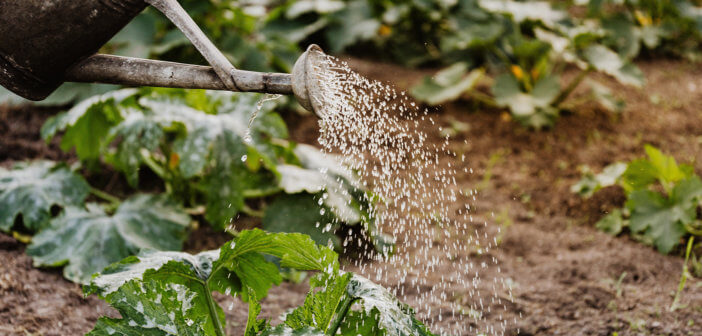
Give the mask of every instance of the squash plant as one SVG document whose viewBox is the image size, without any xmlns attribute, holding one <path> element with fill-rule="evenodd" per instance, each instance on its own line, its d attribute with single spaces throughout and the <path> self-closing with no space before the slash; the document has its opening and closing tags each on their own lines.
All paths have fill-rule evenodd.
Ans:
<svg viewBox="0 0 702 336">
<path fill-rule="evenodd" d="M 702 40 L 702 5 L 699 1 L 683 0 L 587 0 L 578 2 L 587 6 L 587 16 L 597 21 L 606 32 L 606 44 L 616 50 L 622 56 L 632 58 L 643 52 L 658 53 L 699 60 Z"/>
<path fill-rule="evenodd" d="M 674 158 L 666 155 L 654 147 L 647 145 L 645 149 L 648 158 L 635 160 L 627 164 L 616 163 L 606 167 L 602 173 L 596 175 L 589 173 L 579 182 L 572 187 L 572 191 L 578 193 L 584 197 L 588 197 L 601 188 L 617 184 L 626 191 L 627 199 L 624 209 L 616 209 L 599 221 L 596 226 L 609 234 L 618 235 L 627 228 L 635 238 L 654 246 L 662 253 L 666 254 L 682 244 L 683 238 L 687 236 L 702 236 L 702 222 L 698 215 L 698 209 L 702 200 L 702 180 L 695 173 L 691 166 L 677 163 Z"/>
<path fill-rule="evenodd" d="M 217 230 L 225 230 L 240 213 L 261 218 L 264 229 L 276 232 L 298 232 L 308 234 L 318 243 L 340 248 L 340 239 L 335 233 L 356 224 L 379 253 L 390 253 L 393 239 L 378 232 L 374 225 L 371 196 L 363 190 L 356 174 L 342 166 L 334 156 L 307 145 L 298 145 L 287 140 L 287 129 L 281 117 L 273 111 L 282 103 L 271 101 L 256 103 L 261 97 L 256 95 L 200 91 L 144 88 L 117 90 L 85 100 L 71 109 L 47 120 L 41 134 L 46 140 L 61 135 L 61 149 L 75 152 L 80 161 L 74 168 L 50 162 L 23 163 L 10 170 L 0 169 L 0 230 L 7 232 L 37 233 L 27 250 L 37 266 L 65 266 L 64 275 L 70 280 L 85 283 L 93 273 L 142 249 L 180 250 L 194 215 L 210 224 Z M 121 173 L 134 193 L 121 199 L 91 186 L 73 169 L 80 168 L 97 170 L 106 166 Z M 155 194 L 152 186 L 147 194 L 140 185 L 144 169 L 156 174 L 159 194 Z M 91 202 L 84 203 L 91 194 Z"/>
<path fill-rule="evenodd" d="M 494 28 L 499 33 L 494 35 L 466 34 L 460 31 L 450 34 L 445 45 L 446 53 L 455 56 L 460 50 L 465 58 L 463 64 L 473 63 L 474 70 L 464 66 L 460 72 L 454 71 L 449 78 L 445 74 L 457 68 L 453 66 L 439 72 L 435 77 L 428 77 L 411 90 L 414 97 L 431 105 L 435 105 L 466 96 L 493 107 L 507 108 L 515 119 L 526 126 L 538 129 L 552 126 L 562 109 L 568 108 L 564 102 L 592 70 L 602 72 L 627 85 L 642 86 L 644 81 L 641 71 L 629 61 L 604 45 L 604 32 L 580 23 L 569 17 L 567 13 L 553 8 L 549 3 L 537 1 L 527 3 L 512 1 L 477 1 L 473 6 L 464 8 L 463 3 L 457 5 L 456 13 L 471 9 L 470 16 L 476 16 L 476 11 L 484 13 L 478 21 L 484 27 L 499 25 Z M 605 86 L 590 81 L 592 96 L 606 108 L 617 111 L 622 106 Z M 491 73 L 495 79 L 482 81 L 491 84 L 489 95 L 477 89 L 481 81 L 477 79 L 466 85 L 467 80 L 482 73 Z M 580 71 L 569 83 L 561 84 L 560 76 L 568 66 L 574 67 Z M 486 41 L 486 36 L 493 37 Z M 474 57 L 481 54 L 482 58 Z"/>
<path fill-rule="evenodd" d="M 219 250 L 207 251 L 194 255 L 177 252 L 145 251 L 114 264 L 95 276 L 84 289 L 86 294 L 96 294 L 119 311 L 121 318 L 100 317 L 90 335 L 225 335 L 225 318 L 222 308 L 211 298 L 214 291 L 239 298 L 248 304 L 248 317 L 243 336 L 268 335 L 385 335 L 408 336 L 432 335 L 424 325 L 414 317 L 414 312 L 385 289 L 358 275 L 341 271 L 336 252 L 327 247 L 316 245 L 308 236 L 292 233 L 268 233 L 258 230 L 241 231 L 233 240 L 224 244 Z M 282 324 L 272 327 L 269 321 L 257 318 L 261 310 L 260 300 L 265 297 L 272 286 L 280 284 L 282 279 L 278 266 L 264 256 L 278 258 L 281 266 L 301 270 L 318 272 L 310 281 L 310 290 L 303 304 L 286 315 Z"/>
</svg>

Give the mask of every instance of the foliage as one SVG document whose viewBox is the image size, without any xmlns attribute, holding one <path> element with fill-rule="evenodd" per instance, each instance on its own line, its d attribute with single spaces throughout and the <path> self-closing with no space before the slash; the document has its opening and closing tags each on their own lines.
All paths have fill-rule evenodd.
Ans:
<svg viewBox="0 0 702 336">
<path fill-rule="evenodd" d="M 68 279 L 85 283 L 91 275 L 112 263 L 146 248 L 157 250 L 179 250 L 191 220 L 189 214 L 200 215 L 216 229 L 223 230 L 240 213 L 262 218 L 264 228 L 277 232 L 301 232 L 311 235 L 318 243 L 340 248 L 340 240 L 335 233 L 343 227 L 360 224 L 379 253 L 389 253 L 392 240 L 378 232 L 373 222 L 371 198 L 361 187 L 357 174 L 342 166 L 334 155 L 322 153 L 316 148 L 287 141 L 287 129 L 281 117 L 273 111 L 281 104 L 256 95 L 186 90 L 144 88 L 118 90 L 90 98 L 47 120 L 40 133 L 47 141 L 62 133 L 61 148 L 66 151 L 74 150 L 83 167 L 95 170 L 107 167 L 122 173 L 136 194 L 123 200 L 91 186 L 81 177 L 63 165 L 46 162 L 18 165 L 14 170 L 0 170 L 0 210 L 4 209 L 0 229 L 8 232 L 18 221 L 25 229 L 38 233 L 27 251 L 37 266 L 65 266 L 64 273 Z M 147 168 L 158 177 L 156 187 L 153 181 L 145 189 L 140 180 Z M 89 192 L 104 202 L 83 204 Z M 143 189 L 165 191 L 158 195 L 139 194 Z"/>
<path fill-rule="evenodd" d="M 359 224 L 369 217 L 360 206 L 366 202 L 355 175 L 340 168 L 328 169 L 341 166 L 331 155 L 325 158 L 320 155 L 310 158 L 316 149 L 286 141 L 287 130 L 281 117 L 273 111 L 279 103 L 269 101 L 256 108 L 258 95 L 162 89 L 126 89 L 112 92 L 81 103 L 67 112 L 49 120 L 41 131 L 46 140 L 63 130 L 62 147 L 65 151 L 75 147 L 78 157 L 89 165 L 99 161 L 113 166 L 123 173 L 132 187 L 139 188 L 139 170 L 146 165 L 163 180 L 167 192 L 188 207 L 205 205 L 205 217 L 215 228 L 222 229 L 241 211 L 257 214 L 246 205 L 246 199 L 276 196 L 282 193 L 296 194 L 292 197 L 272 201 L 278 213 L 286 207 L 299 215 L 302 208 L 296 208 L 295 197 L 313 200 L 312 206 L 303 208 L 314 218 L 321 211 L 329 211 L 328 215 L 320 219 L 322 227 L 338 223 Z M 94 129 L 103 129 L 96 137 Z M 290 227 L 279 222 L 278 228 Z M 319 173 L 324 166 L 329 173 Z M 315 221 L 301 225 L 315 225 Z M 86 142 L 93 144 L 86 149 Z"/>
<path fill-rule="evenodd" d="M 702 7 L 693 1 L 683 0 L 591 0 L 582 2 L 587 5 L 587 15 L 598 22 L 606 32 L 606 43 L 613 48 L 621 55 L 628 58 L 636 57 L 641 52 L 661 53 L 670 55 L 687 57 L 693 59 L 699 59 L 699 50 L 702 39 Z"/>
<path fill-rule="evenodd" d="M 627 164 L 619 162 L 606 166 L 601 173 L 595 174 L 586 166 L 582 168 L 582 172 L 583 176 L 580 181 L 575 184 L 571 187 L 571 191 L 585 198 L 591 197 L 594 193 L 603 188 L 611 186 L 616 184 L 627 169 Z"/>
<path fill-rule="evenodd" d="M 626 227 L 640 240 L 653 244 L 662 253 L 668 253 L 681 244 L 681 239 L 687 235 L 699 235 L 701 222 L 698 216 L 698 209 L 702 196 L 702 180 L 695 174 L 691 166 L 677 163 L 674 158 L 666 155 L 648 144 L 645 148 L 648 158 L 635 160 L 627 164 L 625 170 L 620 163 L 608 166 L 603 173 L 595 175 L 587 172 L 582 180 L 572 187 L 572 191 L 584 197 L 588 197 L 602 187 L 617 184 L 621 186 L 628 195 L 624 210 L 616 209 L 596 223 L 597 228 L 617 236 Z"/>
<path fill-rule="evenodd" d="M 468 65 L 465 63 L 457 63 L 439 72 L 433 77 L 425 77 L 421 83 L 411 89 L 411 93 L 414 97 L 432 106 L 457 99 L 464 93 L 475 88 L 476 85 L 484 73 L 481 69 L 468 72 Z"/>
<path fill-rule="evenodd" d="M 0 230 L 6 232 L 13 228 L 16 221 L 20 221 L 27 230 L 34 231 L 39 231 L 47 226 L 52 215 L 51 211 L 54 206 L 62 207 L 80 205 L 89 193 L 89 186 L 83 178 L 73 172 L 67 166 L 47 161 L 39 161 L 31 163 L 19 163 L 10 170 L 0 169 Z"/>
<path fill-rule="evenodd" d="M 362 321 L 367 323 L 362 327 L 391 335 L 431 335 L 421 323 L 413 317 L 413 313 L 384 289 L 358 276 L 340 271 L 336 253 L 326 247 L 316 245 L 308 236 L 292 233 L 266 233 L 259 230 L 241 231 L 236 238 L 226 243 L 218 250 L 202 252 L 196 255 L 184 253 L 147 251 L 110 266 L 92 280 L 84 289 L 86 293 L 96 293 L 120 312 L 121 319 L 101 317 L 89 335 L 104 335 L 117 333 L 121 335 L 153 335 L 178 334 L 201 335 L 224 335 L 225 318 L 222 309 L 212 298 L 212 290 L 239 297 L 249 304 L 249 316 L 244 335 L 337 335 L 337 330 L 346 331 Z M 266 260 L 265 255 L 280 258 L 280 265 L 300 270 L 319 271 L 311 283 L 311 289 L 303 305 L 286 316 L 284 324 L 272 328 L 269 321 L 257 318 L 261 310 L 260 301 L 273 285 L 281 284 L 281 276 L 276 265 Z M 351 310 L 352 304 L 361 301 L 361 311 Z M 354 330 L 342 335 L 355 335 L 358 331 Z"/>
<path fill-rule="evenodd" d="M 54 266 L 67 265 L 64 269 L 64 277 L 75 282 L 87 283 L 93 275 L 111 264 L 136 253 L 141 249 L 170 250 L 181 250 L 186 230 L 190 222 L 190 218 L 179 205 L 163 195 L 153 195 L 139 194 L 131 197 L 120 204 L 113 213 L 108 213 L 96 203 L 88 203 L 83 207 L 69 207 L 58 217 L 51 220 L 51 224 L 34 237 L 27 249 L 27 254 L 33 257 L 35 266 Z"/>
<path fill-rule="evenodd" d="M 472 19 L 473 23 L 486 27 L 493 26 L 498 35 L 488 41 L 479 41 L 483 36 L 472 36 L 476 39 L 457 43 L 455 34 L 451 43 L 445 43 L 442 52 L 449 58 L 471 63 L 475 69 L 486 68 L 495 77 L 491 88 L 492 97 L 474 96 L 470 97 L 489 105 L 509 109 L 516 120 L 528 127 L 539 129 L 552 126 L 563 108 L 562 104 L 591 71 L 603 72 L 628 85 L 640 86 L 644 83 L 642 74 L 630 61 L 603 45 L 604 37 L 598 30 L 590 28 L 570 17 L 564 12 L 553 8 L 546 2 L 533 1 L 528 3 L 509 1 L 479 1 L 472 6 L 467 6 L 462 2 L 454 8 L 455 12 L 470 10 L 472 15 L 482 12 L 481 18 Z M 432 105 L 459 98 L 467 89 L 474 89 L 475 84 L 465 88 L 459 86 L 456 78 L 452 83 L 444 83 L 441 91 L 427 92 L 427 88 L 438 87 L 427 79 L 412 90 L 415 97 Z M 599 84 L 592 83 L 593 97 L 607 109 L 617 111 L 622 107 L 606 88 Z M 568 65 L 579 68 L 581 72 L 566 85 L 561 85 L 561 74 Z M 439 96 L 448 89 L 461 91 L 446 98 Z M 456 66 L 451 66 L 441 73 L 448 71 Z"/>
</svg>

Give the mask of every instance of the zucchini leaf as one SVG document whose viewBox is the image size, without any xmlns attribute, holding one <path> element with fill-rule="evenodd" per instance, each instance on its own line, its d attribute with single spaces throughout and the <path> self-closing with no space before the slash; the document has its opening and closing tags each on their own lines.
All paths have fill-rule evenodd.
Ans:
<svg viewBox="0 0 702 336">
<path fill-rule="evenodd" d="M 247 335 L 251 335 L 265 327 L 267 322 L 256 318 L 260 310 L 258 302 L 267 292 L 271 285 L 280 283 L 280 275 L 276 265 L 265 260 L 264 253 L 281 259 L 281 265 L 302 270 L 338 270 L 337 254 L 327 248 L 318 246 L 308 237 L 298 234 L 271 234 L 258 230 L 242 231 L 238 237 L 224 244 L 220 250 L 207 251 L 195 255 L 179 252 L 145 251 L 138 255 L 127 258 L 109 267 L 92 279 L 90 285 L 83 287 L 86 294 L 95 293 L 118 310 L 123 317 L 119 319 L 100 317 L 91 335 L 111 334 L 115 331 L 120 331 L 122 335 L 220 335 L 225 322 L 223 310 L 212 300 L 211 291 L 219 291 L 228 295 L 237 295 L 250 302 L 249 321 L 247 325 Z M 261 265 L 251 265 L 252 261 Z"/>
<path fill-rule="evenodd" d="M 87 283 L 93 274 L 111 264 L 136 253 L 141 249 L 146 248 L 161 250 L 180 250 L 190 219 L 183 209 L 165 196 L 138 194 L 122 202 L 113 214 L 107 214 L 98 204 L 88 203 L 85 208 L 67 207 L 60 216 L 52 220 L 49 226 L 36 235 L 27 249 L 27 254 L 33 257 L 35 266 L 59 266 L 66 265 L 63 272 L 65 277 L 74 282 Z"/>
<path fill-rule="evenodd" d="M 90 186 L 82 177 L 76 174 L 62 164 L 58 164 L 48 161 L 38 161 L 31 163 L 21 163 L 8 170 L 0 168 L 0 231 L 9 231 L 13 226 L 17 218 L 21 216 L 22 222 L 26 228 L 32 231 L 38 231 L 47 226 L 51 217 L 51 206 L 75 206 L 81 204 L 89 193 Z"/>
<path fill-rule="evenodd" d="M 626 206 L 631 211 L 630 228 L 634 233 L 641 233 L 650 238 L 661 253 L 667 254 L 679 243 L 681 238 L 687 233 L 686 227 L 695 221 L 697 214 L 697 203 L 702 195 L 702 180 L 696 176 L 681 181 L 674 186 L 668 198 L 658 192 L 647 190 L 636 190 L 630 194 Z"/>
</svg>

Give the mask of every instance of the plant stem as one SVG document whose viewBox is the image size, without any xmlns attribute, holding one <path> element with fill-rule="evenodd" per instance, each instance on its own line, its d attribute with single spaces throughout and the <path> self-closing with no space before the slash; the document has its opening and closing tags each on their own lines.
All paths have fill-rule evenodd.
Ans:
<svg viewBox="0 0 702 336">
<path fill-rule="evenodd" d="M 105 192 L 93 187 L 90 187 L 90 193 L 96 196 L 97 197 L 102 199 L 114 205 L 119 205 L 122 201 L 118 198 Z"/>
<path fill-rule="evenodd" d="M 499 107 L 495 101 L 494 98 L 484 93 L 477 90 L 471 90 L 467 92 L 467 94 L 470 98 L 474 99 L 480 103 L 492 108 L 499 108 Z"/>
<path fill-rule="evenodd" d="M 252 217 L 263 218 L 264 214 L 264 212 L 260 210 L 256 210 L 249 207 L 248 205 L 244 204 L 242 208 L 241 207 L 241 212 Z"/>
<path fill-rule="evenodd" d="M 167 174 L 163 167 L 160 166 L 153 158 L 148 151 L 141 151 L 140 153 L 144 162 L 153 172 L 164 180 L 167 180 Z"/>
<path fill-rule="evenodd" d="M 572 80 L 569 84 L 559 95 L 554 102 L 553 106 L 557 107 L 563 103 L 568 97 L 586 77 L 592 70 L 592 67 L 589 68 L 580 72 L 577 77 Z"/>
<path fill-rule="evenodd" d="M 669 309 L 670 312 L 674 312 L 677 309 L 681 294 L 685 286 L 688 276 L 689 272 L 687 267 L 693 244 L 694 240 L 694 236 L 691 236 L 688 241 L 686 251 L 686 255 L 683 266 L 680 280 L 678 288 L 673 301 Z"/>
<path fill-rule="evenodd" d="M 341 323 L 345 318 L 350 308 L 356 300 L 356 299 L 347 294 L 341 303 L 339 312 L 334 317 L 330 322 L 329 327 L 327 330 L 326 335 L 336 335 L 341 324 Z"/>
<path fill-rule="evenodd" d="M 208 282 L 204 282 L 205 292 L 205 297 L 208 303 L 210 315 L 212 318 L 215 330 L 217 336 L 225 336 L 226 334 L 220 320 L 219 320 L 215 303 L 210 290 Z"/>
</svg>

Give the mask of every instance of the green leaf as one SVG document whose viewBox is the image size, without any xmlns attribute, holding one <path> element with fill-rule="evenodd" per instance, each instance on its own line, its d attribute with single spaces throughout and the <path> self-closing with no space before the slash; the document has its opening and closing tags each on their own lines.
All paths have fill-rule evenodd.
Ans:
<svg viewBox="0 0 702 336">
<path fill-rule="evenodd" d="M 220 258 L 214 263 L 215 275 L 219 280 L 214 282 L 214 289 L 225 293 L 228 289 L 241 294 L 242 300 L 250 302 L 248 288 L 252 289 L 256 296 L 253 300 L 259 300 L 264 297 L 272 286 L 280 284 L 282 280 L 276 265 L 264 259 L 261 253 L 268 254 L 280 258 L 281 267 L 309 270 L 338 269 L 337 254 L 325 247 L 318 247 L 308 236 L 291 233 L 284 233 L 270 234 L 260 230 L 243 231 L 235 240 L 220 249 Z M 224 270 L 228 272 L 226 277 L 216 270 Z M 230 282 L 232 273 L 237 281 Z"/>
<path fill-rule="evenodd" d="M 365 1 L 352 1 L 347 3 L 345 8 L 331 15 L 332 19 L 335 24 L 330 25 L 326 32 L 327 40 L 330 46 L 330 52 L 339 52 L 348 46 L 358 42 L 368 40 L 375 37 L 381 24 L 378 20 L 372 17 L 371 12 L 372 9 L 369 3 Z"/>
<path fill-rule="evenodd" d="M 697 201 L 702 195 L 702 181 L 696 176 L 677 182 L 668 198 L 657 192 L 646 190 L 637 190 L 630 193 L 626 206 L 631 211 L 630 224 L 631 232 L 638 233 L 643 232 L 645 236 L 650 237 L 660 252 L 666 254 L 670 252 L 679 242 L 686 232 L 685 226 L 693 222 L 696 218 Z"/>
<path fill-rule="evenodd" d="M 601 173 L 595 175 L 586 168 L 584 173 L 582 179 L 571 187 L 571 191 L 585 198 L 591 197 L 594 193 L 603 188 L 617 184 L 620 180 L 621 177 L 627 169 L 627 164 L 619 162 L 606 166 Z"/>
<path fill-rule="evenodd" d="M 583 55 L 586 61 L 592 65 L 597 70 L 612 76 L 622 83 L 625 84 L 639 87 L 643 86 L 645 79 L 641 70 L 631 63 L 626 63 L 618 54 L 604 46 L 596 44 L 587 48 L 583 51 Z"/>
<path fill-rule="evenodd" d="M 411 336 L 432 335 L 424 325 L 414 317 L 413 311 L 382 287 L 360 276 L 349 273 L 339 274 L 321 274 L 311 280 L 310 291 L 303 305 L 286 316 L 285 324 L 293 330 L 309 327 L 317 328 L 327 334 L 335 332 L 337 327 L 343 331 L 352 330 L 359 321 L 367 321 L 375 323 L 362 329 L 373 331 L 375 335 Z M 360 313 L 350 310 L 355 301 L 360 307 Z M 322 287 L 318 292 L 314 289 L 318 287 Z"/>
<path fill-rule="evenodd" d="M 103 335 L 197 335 L 210 335 L 214 334 L 207 303 L 201 290 L 194 290 L 187 286 L 176 282 L 168 283 L 153 280 L 140 282 L 132 280 L 121 286 L 118 290 L 102 297 L 120 312 L 121 319 L 104 317 L 99 318 L 93 330 L 86 335 L 92 336 Z"/>
<path fill-rule="evenodd" d="M 82 177 L 74 173 L 64 165 L 46 161 L 38 161 L 38 162 L 18 164 L 10 170 L 0 169 L 0 231 L 7 231 L 12 228 L 17 217 L 21 215 L 22 222 L 26 228 L 32 231 L 38 231 L 47 226 L 50 219 L 52 206 L 68 207 L 81 204 L 89 193 L 90 186 Z"/>
<path fill-rule="evenodd" d="M 61 150 L 68 151 L 75 147 L 76 153 L 81 160 L 95 160 L 99 158 L 102 149 L 107 145 L 106 141 L 110 128 L 120 122 L 122 117 L 115 105 L 135 95 L 138 91 L 134 89 L 123 89 L 92 97 L 83 101 L 68 111 L 51 118 L 41 128 L 41 137 L 47 141 L 55 136 L 57 132 L 66 130 L 61 140 Z"/>
<path fill-rule="evenodd" d="M 221 308 L 211 301 L 211 296 L 206 281 L 214 261 L 218 256 L 216 251 L 203 252 L 194 256 L 186 253 L 171 252 L 144 251 L 137 257 L 129 257 L 109 267 L 91 281 L 89 286 L 84 287 L 85 294 L 96 293 L 104 300 L 119 311 L 122 318 L 116 319 L 101 317 L 91 335 L 108 335 L 120 330 L 124 335 L 215 335 L 215 323 L 224 324 L 224 314 Z"/>
<path fill-rule="evenodd" d="M 593 81 L 588 81 L 589 86 L 596 101 L 604 108 L 609 112 L 618 113 L 622 112 L 626 104 L 622 99 L 616 97 L 613 93 L 611 89 L 604 85 Z"/>
<path fill-rule="evenodd" d="M 144 162 L 144 158 L 141 152 L 142 148 L 152 152 L 157 150 L 165 134 L 164 130 L 156 121 L 133 109 L 126 109 L 124 112 L 124 120 L 110 130 L 107 142 L 117 142 L 117 149 L 114 158 L 111 162 L 121 171 L 125 174 L 127 181 L 132 187 L 137 188 L 138 184 L 139 170 Z"/>
<path fill-rule="evenodd" d="M 285 317 L 285 324 L 294 329 L 301 329 L 307 327 L 314 327 L 320 330 L 326 334 L 330 334 L 334 331 L 332 323 L 336 314 L 343 313 L 344 304 L 349 305 L 353 299 L 347 292 L 347 288 L 353 276 L 353 273 L 347 273 L 337 276 L 329 276 L 326 274 L 322 274 L 310 280 L 310 287 L 311 289 L 302 306 L 297 308 Z M 321 286 L 322 290 L 315 292 L 314 289 Z"/>
<path fill-rule="evenodd" d="M 185 237 L 185 231 L 191 220 L 182 208 L 164 196 L 156 195 L 136 195 L 122 202 L 113 215 L 106 214 L 97 204 L 87 204 L 86 209 L 67 207 L 62 215 L 51 221 L 51 225 L 37 235 L 27 249 L 27 254 L 33 257 L 35 266 L 58 266 L 67 265 L 64 269 L 64 276 L 71 281 L 86 283 L 94 273 L 98 272 L 110 264 L 133 254 L 144 248 L 163 250 L 179 250 Z"/>
<path fill-rule="evenodd" d="M 463 93 L 474 88 L 485 72 L 481 69 L 477 69 L 472 71 L 466 75 L 468 68 L 467 64 L 463 63 L 457 63 L 449 67 L 438 72 L 434 78 L 426 76 L 421 83 L 413 87 L 411 91 L 412 96 L 428 104 L 433 106 L 458 99 Z"/>
<path fill-rule="evenodd" d="M 560 85 L 557 77 L 553 76 L 544 76 L 539 79 L 535 85 L 531 93 L 526 93 L 522 91 L 516 78 L 509 74 L 503 74 L 496 78 L 492 90 L 498 105 L 508 107 L 516 119 L 526 125 L 538 129 L 552 125 L 558 114 L 558 110 L 551 105 L 560 93 Z"/>
<path fill-rule="evenodd" d="M 306 270 L 320 270 L 339 271 L 336 253 L 324 247 L 316 246 L 307 236 L 296 234 L 270 234 L 257 229 L 240 232 L 238 237 L 224 244 L 220 250 L 208 251 L 195 255 L 179 252 L 161 252 L 148 250 L 114 264 L 92 279 L 91 284 L 83 289 L 87 294 L 96 293 L 119 311 L 123 318 L 117 319 L 100 318 L 93 333 L 98 334 L 109 334 L 110 330 L 121 331 L 125 335 L 163 335 L 167 334 L 204 335 L 219 335 L 225 322 L 223 311 L 212 298 L 211 291 L 219 291 L 226 294 L 238 295 L 250 303 L 249 321 L 246 328 L 247 334 L 256 334 L 266 328 L 266 321 L 256 319 L 261 309 L 258 300 L 264 296 L 271 284 L 280 282 L 271 280 L 280 276 L 277 266 L 263 259 L 263 253 L 281 258 L 281 265 Z M 308 331 L 294 335 L 318 335 Z M 262 293 L 249 285 L 266 289 Z M 258 265 L 250 265 L 253 260 Z M 274 267 L 267 270 L 269 264 Z"/>
<path fill-rule="evenodd" d="M 413 310 L 408 306 L 400 301 L 386 289 L 379 285 L 374 283 L 367 279 L 358 275 L 354 275 L 350 281 L 347 290 L 347 294 L 359 301 L 362 310 L 366 315 L 377 316 L 379 315 L 377 329 L 385 331 L 388 335 L 407 336 L 431 336 L 433 335 L 424 324 L 415 318 Z"/>
<path fill-rule="evenodd" d="M 515 22 L 520 23 L 527 20 L 534 21 L 540 21 L 545 25 L 550 27 L 554 26 L 557 22 L 568 17 L 567 13 L 553 8 L 549 2 L 545 1 L 536 1 L 522 2 L 507 0 L 478 0 L 479 5 L 483 8 L 491 12 L 498 12 L 511 15 Z"/>
<path fill-rule="evenodd" d="M 612 236 L 616 236 L 622 232 L 625 222 L 623 218 L 622 213 L 620 209 L 615 209 L 610 213 L 606 216 L 601 219 L 595 224 L 596 228 Z"/>
<path fill-rule="evenodd" d="M 244 336 L 256 336 L 266 329 L 268 325 L 268 321 L 264 319 L 260 320 L 257 318 L 261 311 L 261 304 L 254 300 L 250 300 L 249 304 L 248 317 L 246 326 Z M 248 297 L 255 297 L 255 292 L 252 288 L 248 288 Z"/>
<path fill-rule="evenodd" d="M 378 309 L 374 308 L 369 313 L 354 311 L 349 311 L 340 327 L 340 334 L 344 336 L 356 336 L 360 335 L 367 336 L 386 336 L 388 333 L 384 330 L 378 327 L 380 318 L 380 313 Z"/>
<path fill-rule="evenodd" d="M 664 155 L 661 151 L 654 147 L 649 145 L 645 145 L 645 150 L 649 159 L 643 159 L 635 160 L 631 162 L 622 176 L 622 185 L 625 190 L 630 191 L 646 188 L 654 182 L 659 181 L 668 192 L 673 184 L 682 180 L 690 177 L 694 175 L 693 167 L 686 165 L 678 165 L 674 158 L 671 156 Z"/>
<path fill-rule="evenodd" d="M 273 202 L 266 207 L 263 219 L 263 228 L 268 231 L 275 232 L 296 232 L 309 235 L 317 244 L 326 245 L 340 247 L 340 239 L 334 234 L 339 226 L 330 211 L 318 204 L 317 200 L 321 197 L 306 193 L 300 194 L 292 195 L 286 194 L 278 196 Z"/>
</svg>

